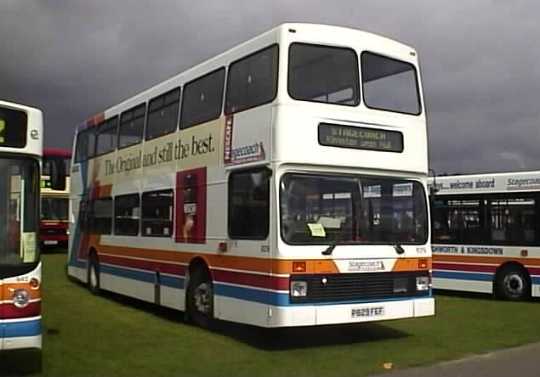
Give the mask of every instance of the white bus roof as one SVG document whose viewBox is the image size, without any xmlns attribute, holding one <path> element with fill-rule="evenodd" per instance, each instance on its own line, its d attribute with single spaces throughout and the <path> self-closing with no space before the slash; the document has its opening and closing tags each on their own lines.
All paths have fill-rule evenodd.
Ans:
<svg viewBox="0 0 540 377">
<path fill-rule="evenodd" d="M 348 41 L 352 41 L 356 44 L 365 45 L 365 50 L 383 51 L 391 55 L 416 63 L 418 58 L 415 49 L 407 45 L 383 36 L 351 28 L 327 25 L 306 23 L 285 23 L 233 47 L 137 94 L 91 117 L 78 127 L 78 131 L 98 123 L 105 118 L 118 114 L 188 82 L 213 71 L 243 57 L 268 46 L 273 43 L 285 44 L 294 42 L 317 43 L 345 47 L 349 45 Z"/>
<path fill-rule="evenodd" d="M 43 148 L 43 115 L 42 111 L 34 107 L 0 100 L 0 107 L 15 110 L 26 112 L 27 118 L 26 143 L 24 147 L 16 147 L 0 146 L 0 152 L 6 153 L 23 154 L 29 154 L 38 156 L 42 156 Z"/>
<path fill-rule="evenodd" d="M 540 191 L 540 170 L 538 171 L 512 172 L 465 175 L 444 176 L 430 177 L 428 182 L 431 187 L 435 182 L 437 190 L 436 195 L 473 194 L 511 192 Z"/>
</svg>

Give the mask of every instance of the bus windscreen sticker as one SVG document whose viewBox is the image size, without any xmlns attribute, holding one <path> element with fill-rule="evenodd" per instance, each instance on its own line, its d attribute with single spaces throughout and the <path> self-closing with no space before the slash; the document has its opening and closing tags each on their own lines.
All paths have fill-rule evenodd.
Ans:
<svg viewBox="0 0 540 377">
<path fill-rule="evenodd" d="M 403 136 L 401 132 L 369 128 L 348 126 L 332 124 L 320 123 L 318 129 L 318 139 L 320 145 L 347 148 L 371 150 L 395 152 L 403 152 Z"/>
</svg>

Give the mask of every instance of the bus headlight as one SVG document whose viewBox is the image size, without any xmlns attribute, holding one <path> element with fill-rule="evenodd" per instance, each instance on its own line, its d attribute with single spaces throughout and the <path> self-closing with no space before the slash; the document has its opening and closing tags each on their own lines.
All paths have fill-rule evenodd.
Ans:
<svg viewBox="0 0 540 377">
<path fill-rule="evenodd" d="M 417 291 L 424 291 L 429 290 L 431 286 L 430 277 L 428 276 L 421 276 L 416 278 L 416 287 Z"/>
<path fill-rule="evenodd" d="M 291 281 L 290 286 L 290 293 L 292 297 L 303 297 L 307 296 L 307 282 L 305 281 Z"/>
<path fill-rule="evenodd" d="M 22 308 L 26 307 L 29 303 L 30 299 L 30 295 L 28 291 L 25 289 L 16 289 L 13 294 L 12 299 L 14 305 L 18 308 Z"/>
</svg>

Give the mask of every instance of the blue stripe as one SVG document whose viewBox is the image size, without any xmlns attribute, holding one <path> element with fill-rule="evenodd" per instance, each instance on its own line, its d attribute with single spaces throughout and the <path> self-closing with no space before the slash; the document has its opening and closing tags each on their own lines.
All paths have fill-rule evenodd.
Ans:
<svg viewBox="0 0 540 377">
<path fill-rule="evenodd" d="M 21 337 L 25 337 L 36 336 L 41 334 L 41 319 L 36 320 L 13 322 L 1 323 L 0 325 L 5 338 Z"/>
<path fill-rule="evenodd" d="M 460 280 L 485 281 L 489 281 L 489 282 L 493 281 L 493 274 L 468 273 L 459 272 L 437 271 L 433 271 L 433 277 L 436 278 L 457 279 Z"/>
<path fill-rule="evenodd" d="M 155 279 L 156 277 L 155 272 L 151 272 L 136 270 L 126 269 L 114 266 L 106 265 L 100 265 L 100 272 L 135 280 L 155 284 Z M 160 275 L 162 285 L 180 289 L 183 289 L 184 285 L 184 277 L 176 277 Z"/>
<path fill-rule="evenodd" d="M 182 277 L 173 277 L 169 276 L 161 275 L 160 280 L 161 278 L 161 285 L 175 288 L 184 289 L 184 285 L 185 279 Z"/>
<path fill-rule="evenodd" d="M 214 289 L 216 295 L 230 297 L 250 301 L 258 302 L 270 305 L 279 306 L 285 306 L 290 305 L 288 293 L 280 293 L 255 289 L 219 284 L 215 284 Z"/>
<path fill-rule="evenodd" d="M 536 284 L 534 285 L 540 284 L 540 277 L 532 277 L 532 284 Z"/>
</svg>

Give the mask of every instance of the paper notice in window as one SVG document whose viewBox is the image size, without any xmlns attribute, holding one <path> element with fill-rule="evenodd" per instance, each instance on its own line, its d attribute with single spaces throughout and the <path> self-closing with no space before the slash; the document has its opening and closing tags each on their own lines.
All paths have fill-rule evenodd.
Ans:
<svg viewBox="0 0 540 377">
<path fill-rule="evenodd" d="M 36 232 L 28 232 L 22 234 L 22 244 L 23 262 L 26 263 L 34 262 L 36 259 Z"/>
<path fill-rule="evenodd" d="M 325 230 L 323 225 L 318 223 L 309 223 L 307 224 L 310 230 L 311 234 L 311 236 L 316 237 L 326 237 L 326 235 Z"/>
</svg>

